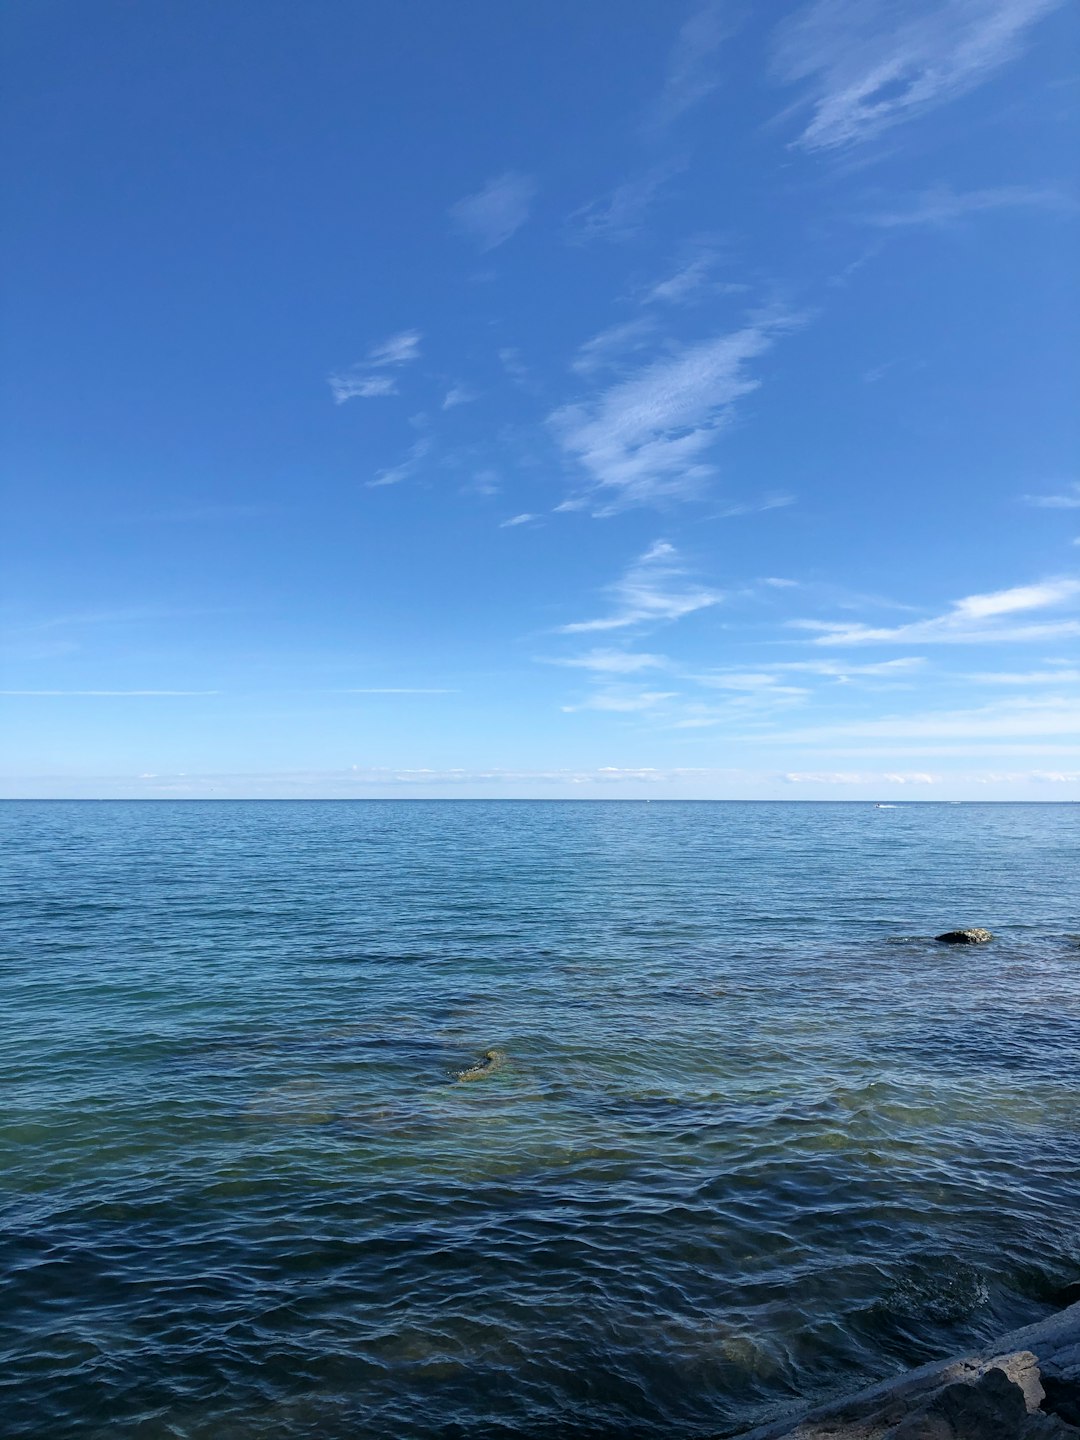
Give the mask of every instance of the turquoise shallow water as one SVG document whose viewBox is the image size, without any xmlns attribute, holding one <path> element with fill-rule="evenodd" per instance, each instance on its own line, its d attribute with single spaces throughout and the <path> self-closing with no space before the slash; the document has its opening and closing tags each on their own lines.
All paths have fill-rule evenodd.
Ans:
<svg viewBox="0 0 1080 1440">
<path fill-rule="evenodd" d="M 401 802 L 55 803 L 0 804 L 2 969 L 0 1184 L 0 1431 L 6 1436 L 221 1440 L 373 1438 L 719 1436 L 776 1414 L 800 1396 L 827 1396 L 1039 1316 L 1080 1272 L 1080 807 Z M 987 948 L 943 948 L 928 937 L 959 924 L 987 924 L 999 937 Z M 473 1084 L 454 1077 L 494 1046 L 507 1063 Z"/>
</svg>

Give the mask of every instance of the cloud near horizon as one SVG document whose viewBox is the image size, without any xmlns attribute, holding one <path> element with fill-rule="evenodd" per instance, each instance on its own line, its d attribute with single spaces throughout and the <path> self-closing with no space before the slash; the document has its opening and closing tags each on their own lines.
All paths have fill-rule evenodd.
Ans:
<svg viewBox="0 0 1080 1440">
<path fill-rule="evenodd" d="M 970 596 L 955 602 L 950 610 L 939 616 L 891 627 L 872 627 L 859 622 L 825 622 L 813 620 L 797 620 L 790 623 L 798 628 L 819 632 L 811 643 L 824 646 L 875 643 L 959 643 L 1014 642 L 1080 635 L 1080 620 L 1041 622 L 1019 626 L 998 623 L 1005 617 L 1066 604 L 1080 596 L 1080 580 L 1064 578 L 1052 581 Z"/>
</svg>

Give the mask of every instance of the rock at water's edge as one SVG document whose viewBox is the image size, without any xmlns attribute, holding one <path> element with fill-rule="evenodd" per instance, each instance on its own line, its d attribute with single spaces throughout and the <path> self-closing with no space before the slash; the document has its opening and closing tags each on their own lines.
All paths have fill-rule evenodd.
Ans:
<svg viewBox="0 0 1080 1440">
<path fill-rule="evenodd" d="M 926 1365 L 843 1399 L 743 1433 L 738 1440 L 1076 1440 L 1080 1415 L 1080 1303 L 1064 1311 L 1012 1333 L 974 1353 Z"/>
<path fill-rule="evenodd" d="M 935 937 L 937 942 L 951 944 L 981 944 L 989 942 L 994 938 L 991 932 L 983 928 L 976 927 L 945 932 Z"/>
</svg>

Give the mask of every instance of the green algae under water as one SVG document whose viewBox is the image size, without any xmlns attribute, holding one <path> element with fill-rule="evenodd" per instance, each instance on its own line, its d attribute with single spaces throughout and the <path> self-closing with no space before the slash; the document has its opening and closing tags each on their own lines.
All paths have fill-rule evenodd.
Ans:
<svg viewBox="0 0 1080 1440">
<path fill-rule="evenodd" d="M 1080 1272 L 1080 808 L 1072 806 L 911 806 L 461 802 L 11 803 L 0 806 L 3 1026 L 0 1054 L 1 1429 L 5 1436 L 291 1440 L 295 1437 L 656 1437 L 721 1435 L 1038 1317 Z M 992 945 L 952 950 L 929 937 L 967 923 L 991 927 Z"/>
</svg>

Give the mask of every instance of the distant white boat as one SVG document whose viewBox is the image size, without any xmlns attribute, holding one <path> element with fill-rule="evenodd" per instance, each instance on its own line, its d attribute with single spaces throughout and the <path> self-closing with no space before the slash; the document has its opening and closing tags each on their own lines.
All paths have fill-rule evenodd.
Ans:
<svg viewBox="0 0 1080 1440">
<path fill-rule="evenodd" d="M 874 808 L 882 809 L 897 808 L 894 804 L 888 803 L 877 803 Z"/>
</svg>

